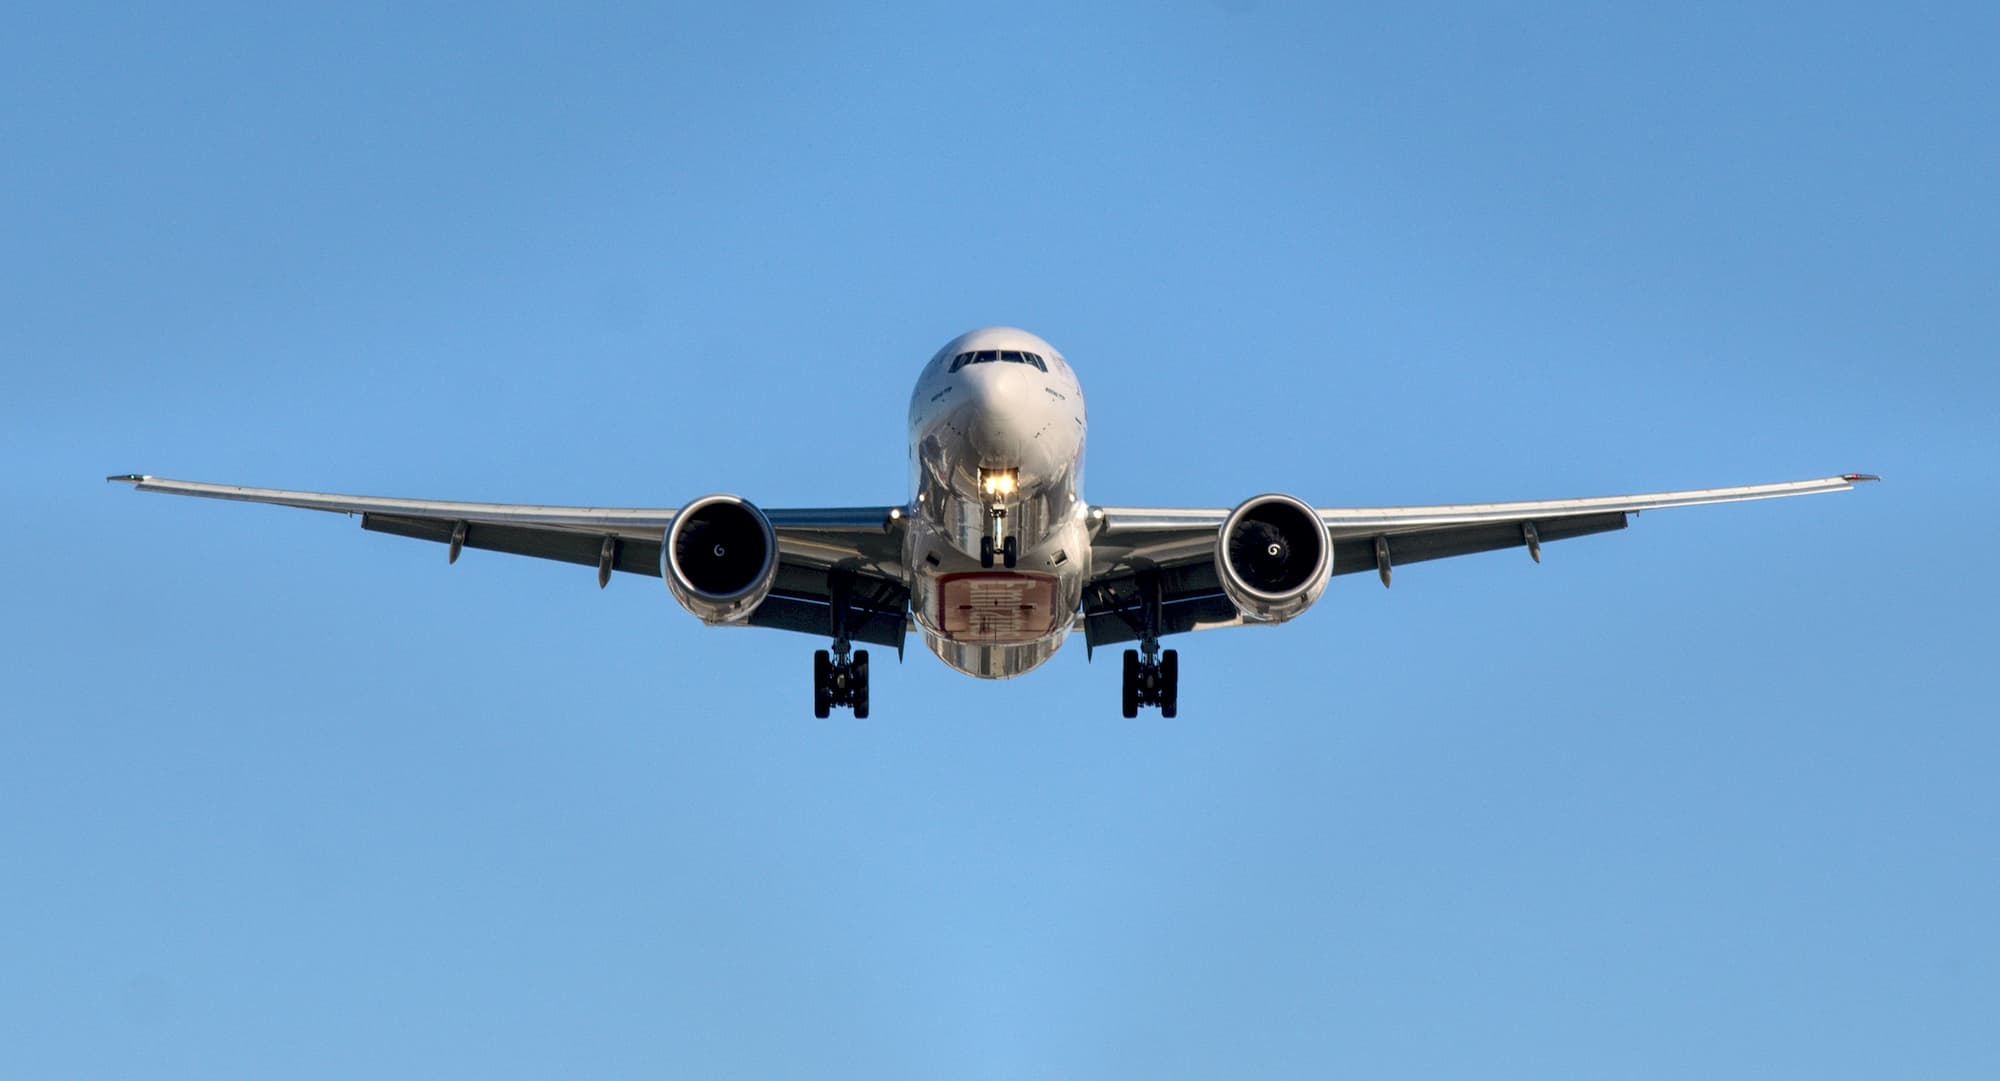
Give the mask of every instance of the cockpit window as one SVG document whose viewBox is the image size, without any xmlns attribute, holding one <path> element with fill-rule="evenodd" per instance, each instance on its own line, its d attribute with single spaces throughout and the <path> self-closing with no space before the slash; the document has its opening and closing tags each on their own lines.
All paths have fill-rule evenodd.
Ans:
<svg viewBox="0 0 2000 1081">
<path fill-rule="evenodd" d="M 1033 352 L 1010 350 L 980 350 L 961 353 L 954 357 L 949 367 L 948 372 L 956 372 L 967 365 L 994 362 L 1019 363 L 1028 364 L 1045 373 L 1049 370 L 1043 357 Z"/>
</svg>

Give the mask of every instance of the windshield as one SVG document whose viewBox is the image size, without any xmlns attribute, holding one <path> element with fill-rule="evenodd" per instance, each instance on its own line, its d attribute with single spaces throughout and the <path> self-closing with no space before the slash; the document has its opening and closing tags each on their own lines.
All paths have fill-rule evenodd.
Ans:
<svg viewBox="0 0 2000 1081">
<path fill-rule="evenodd" d="M 960 353 L 952 359 L 948 372 L 956 372 L 967 365 L 997 362 L 1028 364 L 1043 372 L 1048 372 L 1045 360 L 1037 353 L 1015 350 L 982 350 Z"/>
</svg>

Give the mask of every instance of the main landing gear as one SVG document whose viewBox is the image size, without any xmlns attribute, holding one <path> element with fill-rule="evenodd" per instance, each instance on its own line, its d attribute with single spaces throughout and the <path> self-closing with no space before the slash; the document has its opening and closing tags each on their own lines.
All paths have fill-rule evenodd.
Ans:
<svg viewBox="0 0 2000 1081">
<path fill-rule="evenodd" d="M 1123 717 L 1134 718 L 1141 706 L 1157 706 L 1165 718 L 1177 717 L 1178 695 L 1178 657 L 1176 649 L 1158 650 L 1157 643 L 1153 643 L 1142 660 L 1141 650 L 1128 649 L 1123 652 L 1123 682 L 1121 702 Z"/>
<path fill-rule="evenodd" d="M 850 708 L 857 720 L 869 717 L 869 654 L 867 650 L 852 650 L 850 639 L 854 602 L 854 581 L 850 573 L 836 568 L 828 577 L 831 649 L 815 651 L 813 663 L 815 718 L 826 719 L 834 707 Z"/>
<path fill-rule="evenodd" d="M 1139 630 L 1140 648 L 1123 651 L 1121 706 L 1124 718 L 1135 718 L 1140 707 L 1157 706 L 1165 718 L 1176 718 L 1178 707 L 1178 655 L 1175 649 L 1160 650 L 1158 637 L 1161 627 L 1161 588 L 1156 571 L 1137 575 L 1138 599 L 1138 618 L 1135 629 Z"/>
<path fill-rule="evenodd" d="M 845 641 L 835 642 L 835 650 L 817 650 L 814 655 L 814 716 L 827 719 L 833 707 L 850 707 L 858 720 L 869 717 L 869 654 L 867 650 L 852 651 L 851 660 Z"/>
</svg>

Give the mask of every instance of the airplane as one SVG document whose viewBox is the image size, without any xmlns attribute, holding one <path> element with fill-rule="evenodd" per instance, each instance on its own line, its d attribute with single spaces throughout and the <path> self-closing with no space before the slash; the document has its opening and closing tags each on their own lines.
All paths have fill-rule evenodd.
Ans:
<svg viewBox="0 0 2000 1081">
<path fill-rule="evenodd" d="M 991 326 L 954 337 L 933 355 L 916 379 L 908 414 L 913 496 L 905 505 L 767 510 L 735 495 L 716 494 L 669 508 L 606 508 L 415 500 L 232 486 L 128 474 L 109 477 L 147 491 L 358 514 L 365 530 L 443 543 L 452 564 L 467 547 L 595 566 L 600 589 L 616 571 L 662 578 L 673 599 L 706 624 L 769 627 L 829 638 L 813 659 L 813 707 L 819 719 L 840 707 L 866 719 L 870 705 L 869 651 L 856 644 L 902 647 L 912 628 L 946 666 L 989 680 L 1019 676 L 1045 663 L 1074 631 L 1082 631 L 1087 651 L 1124 643 L 1120 711 L 1130 719 L 1143 707 L 1177 716 L 1179 657 L 1160 640 L 1190 631 L 1291 621 L 1319 600 L 1333 576 L 1374 571 L 1386 588 L 1397 565 L 1500 549 L 1523 548 L 1539 564 L 1544 543 L 1625 528 L 1629 516 L 1646 510 L 1842 491 L 1878 477 L 1856 473 L 1791 482 L 1585 499 L 1395 507 L 1318 507 L 1286 493 L 1257 494 L 1230 508 L 1133 507 L 1087 503 L 1081 489 L 1087 418 L 1079 377 L 1061 352 L 1031 332 Z"/>
</svg>

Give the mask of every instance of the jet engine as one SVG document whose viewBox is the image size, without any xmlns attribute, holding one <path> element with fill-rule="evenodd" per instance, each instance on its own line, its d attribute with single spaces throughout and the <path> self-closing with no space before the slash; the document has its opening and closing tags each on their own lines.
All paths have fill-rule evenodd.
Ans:
<svg viewBox="0 0 2000 1081">
<path fill-rule="evenodd" d="M 1214 562 L 1224 592 L 1247 621 L 1281 623 L 1302 613 L 1322 595 L 1331 574 L 1333 545 L 1315 509 L 1293 497 L 1270 493 L 1247 500 L 1232 511 L 1218 532 Z"/>
<path fill-rule="evenodd" d="M 708 624 L 741 623 L 770 594 L 779 564 L 776 536 L 766 516 L 752 504 L 735 496 L 711 495 L 683 507 L 667 531 L 662 549 L 662 576 L 675 599 L 690 612 Z"/>
</svg>

